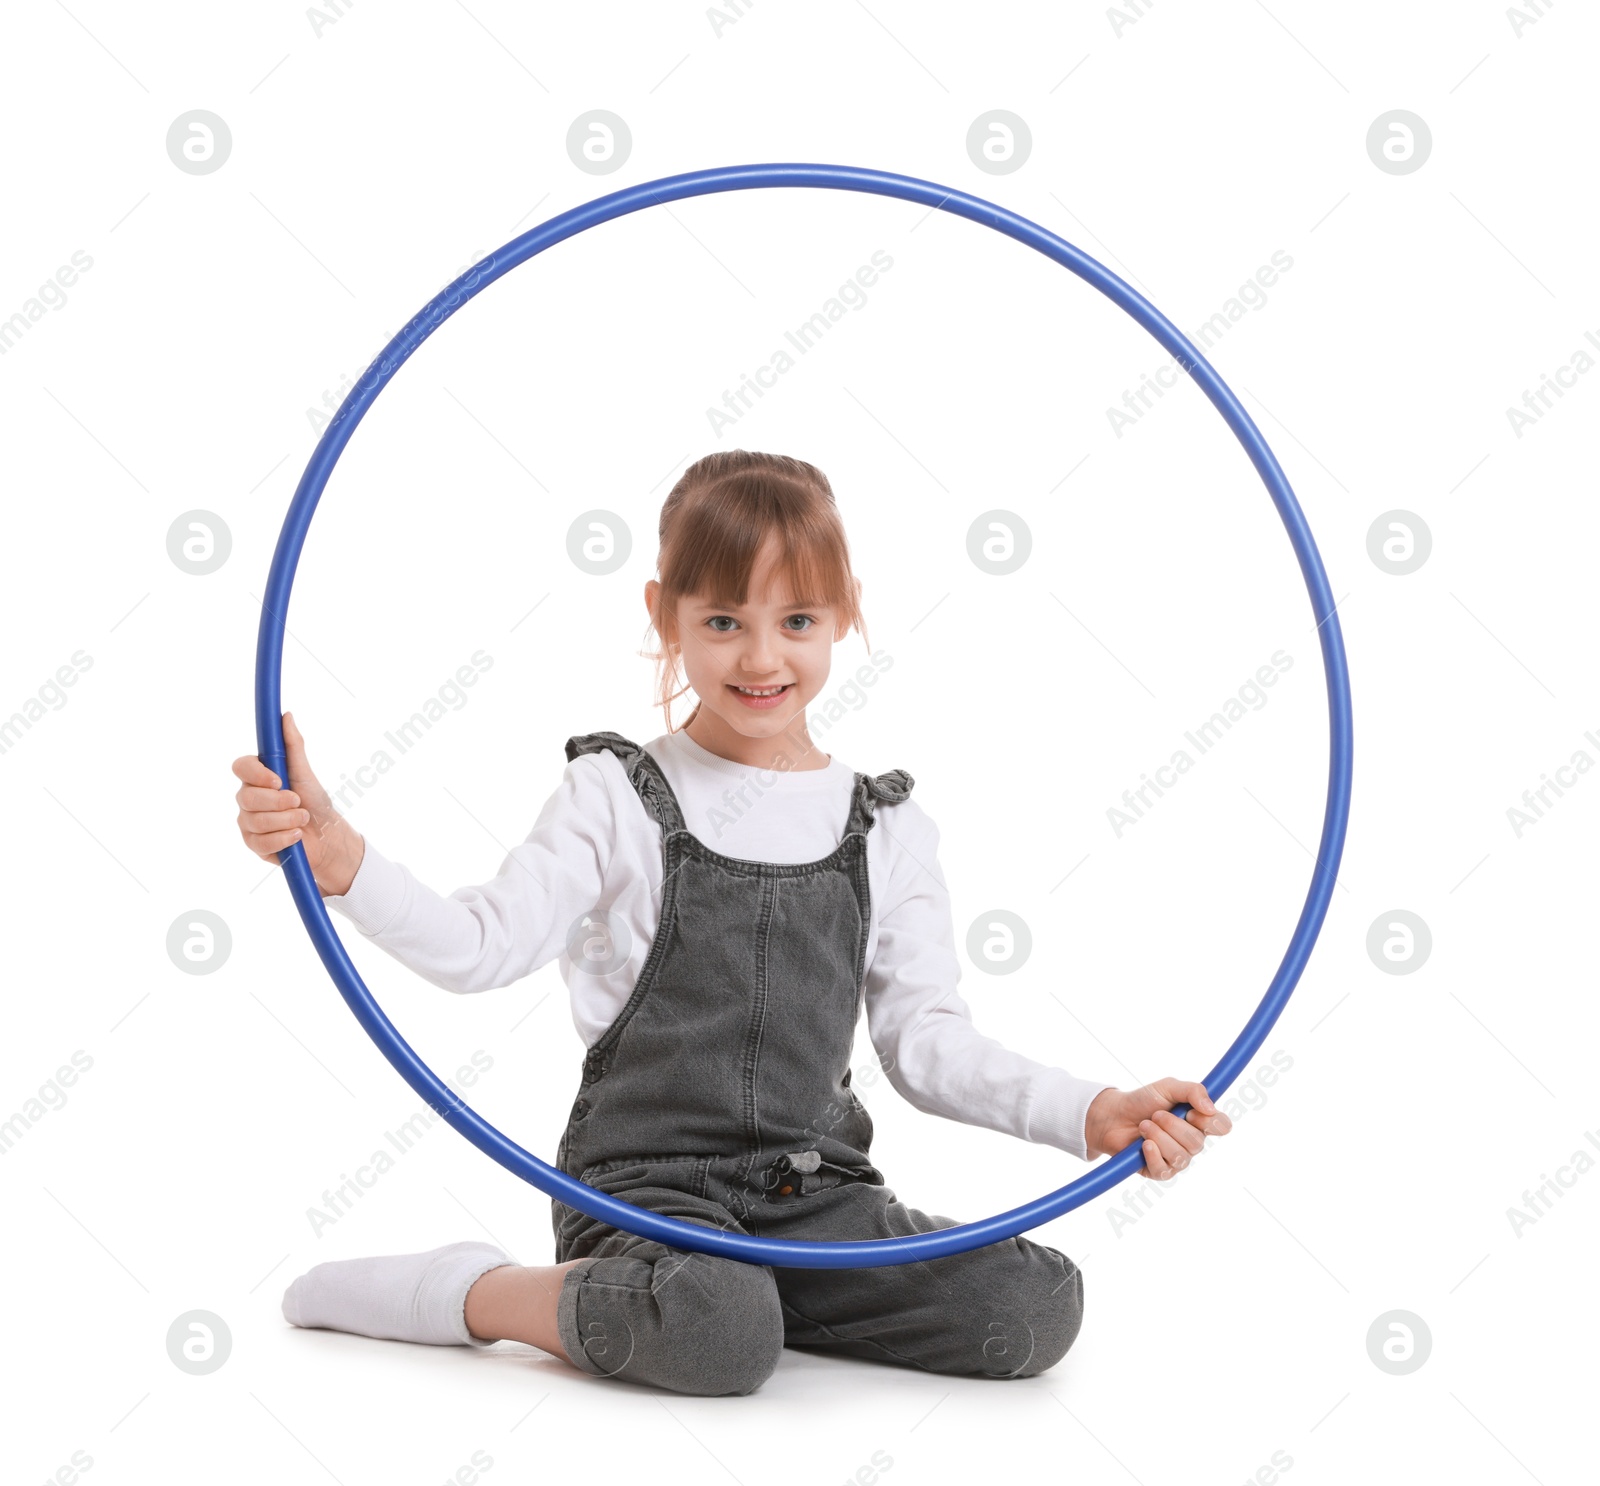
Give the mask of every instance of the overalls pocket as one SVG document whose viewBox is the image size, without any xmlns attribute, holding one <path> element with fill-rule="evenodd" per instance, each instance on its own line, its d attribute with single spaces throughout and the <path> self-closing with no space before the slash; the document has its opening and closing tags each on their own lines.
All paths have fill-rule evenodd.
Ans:
<svg viewBox="0 0 1600 1486">
<path fill-rule="evenodd" d="M 610 1195 L 626 1198 L 627 1191 L 641 1188 L 665 1188 L 698 1196 L 705 1196 L 707 1171 L 711 1158 L 694 1155 L 663 1155 L 638 1158 L 624 1158 L 601 1162 L 584 1168 L 578 1179 Z"/>
</svg>

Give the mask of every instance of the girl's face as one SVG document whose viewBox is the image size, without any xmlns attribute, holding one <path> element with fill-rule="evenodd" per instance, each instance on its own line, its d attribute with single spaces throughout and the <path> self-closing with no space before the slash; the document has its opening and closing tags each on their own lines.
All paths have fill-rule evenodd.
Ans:
<svg viewBox="0 0 1600 1486">
<path fill-rule="evenodd" d="M 701 732 L 715 739 L 720 725 L 746 738 L 770 738 L 788 732 L 798 717 L 804 731 L 804 711 L 827 683 L 833 643 L 844 638 L 844 621 L 836 610 L 789 591 L 788 579 L 777 571 L 778 547 L 774 538 L 762 548 L 752 571 L 745 605 L 732 605 L 707 594 L 684 598 L 677 612 L 678 643 L 687 680 L 701 702 Z M 645 590 L 653 615 L 661 585 L 652 579 Z"/>
</svg>

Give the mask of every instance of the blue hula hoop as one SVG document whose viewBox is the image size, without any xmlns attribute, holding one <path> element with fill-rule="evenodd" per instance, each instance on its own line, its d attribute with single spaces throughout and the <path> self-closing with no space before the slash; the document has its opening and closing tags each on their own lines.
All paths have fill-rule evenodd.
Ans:
<svg viewBox="0 0 1600 1486">
<path fill-rule="evenodd" d="M 324 431 L 299 482 L 279 536 L 266 585 L 258 637 L 255 689 L 258 755 L 282 780 L 287 778 L 281 697 L 282 651 L 295 569 L 313 514 L 340 454 L 385 384 L 440 323 L 511 269 L 567 238 L 640 209 L 701 195 L 771 187 L 851 190 L 913 202 L 977 222 L 1034 249 L 1078 275 L 1126 312 L 1176 358 L 1216 407 L 1254 464 L 1282 518 L 1306 583 L 1321 639 L 1330 717 L 1329 779 L 1322 835 L 1305 904 L 1274 978 L 1243 1030 L 1202 1082 L 1215 1100 L 1234 1082 L 1282 1013 L 1307 963 L 1330 902 L 1347 829 L 1352 772 L 1352 720 L 1348 673 L 1336 607 L 1317 549 L 1290 485 L 1255 424 L 1203 355 L 1173 324 L 1121 279 L 1072 244 L 996 204 L 918 178 L 840 165 L 780 163 L 724 167 L 684 173 L 622 189 L 553 217 L 475 264 L 425 305 L 367 369 Z M 301 842 L 278 854 L 296 906 L 323 963 L 359 1023 L 411 1088 L 472 1145 L 544 1193 L 591 1217 L 681 1250 L 782 1267 L 860 1268 L 896 1265 L 964 1252 L 1026 1232 L 1085 1203 L 1133 1174 L 1144 1163 L 1138 1138 L 1078 1180 L 1046 1196 L 987 1219 L 911 1236 L 869 1241 L 815 1242 L 764 1239 L 675 1220 L 603 1193 L 535 1157 L 479 1116 L 420 1059 L 379 1007 L 344 949 L 312 876 Z M 1180 1102 L 1172 1111 L 1181 1119 L 1190 1108 Z"/>
</svg>

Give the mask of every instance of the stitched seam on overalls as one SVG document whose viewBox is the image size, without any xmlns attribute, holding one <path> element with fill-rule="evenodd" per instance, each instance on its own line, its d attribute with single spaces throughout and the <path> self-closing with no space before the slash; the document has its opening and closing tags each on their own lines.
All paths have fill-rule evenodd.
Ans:
<svg viewBox="0 0 1600 1486">
<path fill-rule="evenodd" d="M 861 916 L 861 928 L 858 934 L 855 968 L 855 999 L 851 1025 L 852 1033 L 861 1013 L 864 996 L 865 957 L 871 921 L 871 896 L 866 854 L 866 835 L 852 830 L 843 839 L 838 850 L 843 851 L 855 844 L 847 864 L 858 910 Z M 837 1186 L 837 1182 L 827 1187 L 820 1187 L 811 1192 L 797 1192 L 788 1197 L 779 1197 L 763 1188 L 759 1199 L 766 1204 L 786 1204 L 805 1200 Z M 847 1106 L 840 1116 L 859 1113 L 871 1119 L 854 1089 L 846 1087 Z M 752 1155 L 744 1170 L 744 1179 L 751 1180 L 754 1159 Z M 841 1172 L 855 1170 L 827 1162 Z M 817 1139 L 813 1139 L 808 1148 L 816 1148 Z"/>
<path fill-rule="evenodd" d="M 873 907 L 870 889 L 867 837 L 863 834 L 857 838 L 860 845 L 851 864 L 851 878 L 857 893 L 857 904 L 864 906 L 856 962 L 856 988 L 855 1019 L 852 1023 L 852 1030 L 859 1019 L 864 995 L 864 981 L 867 945 L 870 935 Z"/>
<path fill-rule="evenodd" d="M 590 1164 L 581 1170 L 578 1178 L 589 1184 L 592 1177 L 605 1175 L 634 1166 L 653 1168 L 668 1165 L 680 1165 L 703 1164 L 708 1158 L 698 1153 L 658 1152 L 644 1152 Z M 705 1195 L 703 1190 L 696 1195 Z"/>
<path fill-rule="evenodd" d="M 677 869 L 671 861 L 676 850 L 680 855 L 684 844 L 680 835 L 673 833 L 665 836 L 663 843 L 663 896 L 658 926 L 651 947 L 634 988 L 622 1010 L 589 1050 L 590 1054 L 608 1052 L 615 1044 L 644 1001 L 654 984 L 659 963 L 665 956 L 667 945 L 676 926 L 677 910 Z"/>
<path fill-rule="evenodd" d="M 762 874 L 762 893 L 756 932 L 756 962 L 752 1001 L 743 1057 L 744 1100 L 747 1130 L 750 1146 L 744 1174 L 749 1179 L 761 1147 L 760 1113 L 756 1093 L 761 1047 L 769 996 L 769 953 L 771 930 L 776 911 L 777 880 Z"/>
<path fill-rule="evenodd" d="M 773 878 L 801 878 L 819 874 L 823 871 L 840 867 L 849 837 L 857 832 L 848 832 L 841 840 L 840 845 L 823 858 L 801 863 L 772 863 L 732 857 L 720 853 L 689 833 L 685 838 L 699 860 L 735 876 Z"/>
<path fill-rule="evenodd" d="M 656 760 L 643 747 L 637 748 L 627 770 L 648 813 L 652 812 L 643 797 L 646 793 L 651 796 L 665 821 L 656 816 L 665 834 L 688 829 L 680 803 Z M 640 778 L 646 782 L 641 790 L 639 782 Z"/>
<path fill-rule="evenodd" d="M 863 834 L 870 829 L 874 817 L 873 803 L 868 790 L 867 776 L 857 771 L 852 790 L 850 811 L 847 819 L 846 834 Z"/>
</svg>

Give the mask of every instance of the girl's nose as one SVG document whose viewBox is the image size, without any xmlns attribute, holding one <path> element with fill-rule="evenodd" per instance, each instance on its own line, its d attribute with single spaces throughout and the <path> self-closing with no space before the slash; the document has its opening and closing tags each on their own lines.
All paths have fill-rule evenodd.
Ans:
<svg viewBox="0 0 1600 1486">
<path fill-rule="evenodd" d="M 756 636 L 749 640 L 740 661 L 745 670 L 753 674 L 759 675 L 771 672 L 776 668 L 776 658 L 774 648 L 770 640 L 764 637 Z"/>
</svg>

